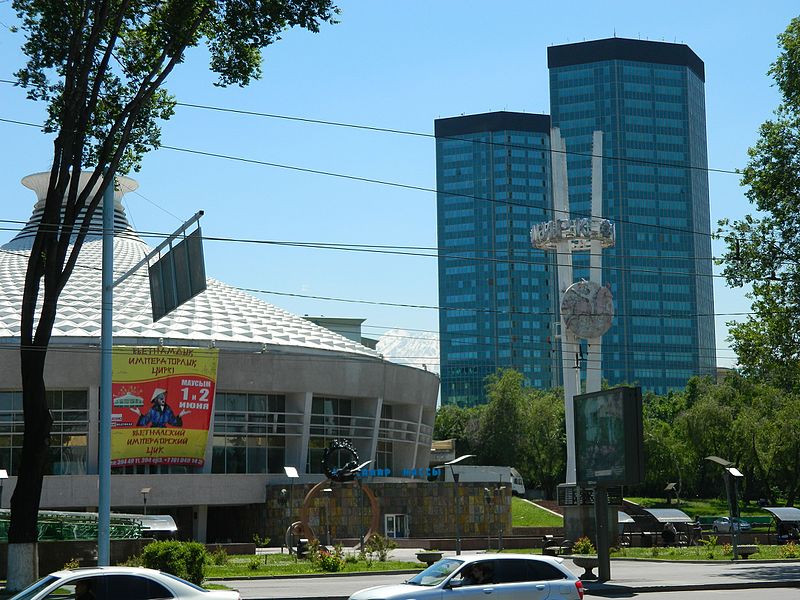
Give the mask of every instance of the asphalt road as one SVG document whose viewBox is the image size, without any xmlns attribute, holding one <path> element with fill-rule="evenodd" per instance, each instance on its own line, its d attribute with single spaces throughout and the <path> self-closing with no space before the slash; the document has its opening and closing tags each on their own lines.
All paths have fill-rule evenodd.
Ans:
<svg viewBox="0 0 800 600">
<path fill-rule="evenodd" d="M 776 590 L 800 585 L 800 562 L 717 561 L 713 562 L 676 562 L 613 560 L 611 567 L 612 580 L 604 584 L 586 581 L 587 594 L 611 597 L 630 597 L 644 593 L 652 600 L 651 594 L 673 593 L 672 600 L 689 592 L 717 589 L 730 594 L 736 589 L 759 590 L 759 596 L 781 599 Z M 306 599 L 343 599 L 356 591 L 371 586 L 398 583 L 408 578 L 410 574 L 385 573 L 365 575 L 338 575 L 296 578 L 273 578 L 253 580 L 229 580 L 220 583 L 238 590 L 245 600 Z M 566 559 L 564 564 L 577 574 L 583 572 Z M 789 598 L 800 598 L 800 589 L 794 589 Z"/>
</svg>

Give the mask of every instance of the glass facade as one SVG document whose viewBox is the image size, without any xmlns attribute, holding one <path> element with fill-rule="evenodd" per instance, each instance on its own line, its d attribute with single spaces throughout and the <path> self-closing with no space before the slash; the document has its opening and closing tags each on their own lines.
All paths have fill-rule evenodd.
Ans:
<svg viewBox="0 0 800 600">
<path fill-rule="evenodd" d="M 610 384 L 637 383 L 657 393 L 684 387 L 688 378 L 696 374 L 715 375 L 715 365 L 709 196 L 708 191 L 703 64 L 685 45 L 617 39 L 548 48 L 552 126 L 559 128 L 567 146 L 570 206 L 574 216 L 590 214 L 592 132 L 603 131 L 603 216 L 616 222 L 617 246 L 603 252 L 603 280 L 611 285 L 617 315 L 609 332 L 603 337 L 603 376 Z M 588 256 L 575 255 L 575 280 L 588 277 Z"/>
<path fill-rule="evenodd" d="M 53 419 L 47 460 L 44 475 L 78 475 L 87 473 L 87 445 L 88 413 L 87 392 L 83 390 L 48 390 L 46 394 L 48 407 Z M 18 475 L 22 449 L 24 425 L 21 391 L 0 391 L 0 467 L 6 470 L 10 476 Z"/>
<path fill-rule="evenodd" d="M 436 120 L 437 214 L 439 258 L 441 401 L 468 407 L 485 402 L 485 378 L 500 368 L 512 367 L 522 372 L 528 385 L 545 389 L 554 385 L 555 356 L 551 342 L 557 292 L 553 257 L 531 247 L 529 233 L 532 223 L 551 220 L 549 136 L 549 117 L 542 115 L 501 112 Z"/>
<path fill-rule="evenodd" d="M 285 399 L 284 395 L 217 392 L 215 399 L 214 415 L 212 473 L 283 473 L 285 461 L 286 420 L 285 407 Z"/>
</svg>

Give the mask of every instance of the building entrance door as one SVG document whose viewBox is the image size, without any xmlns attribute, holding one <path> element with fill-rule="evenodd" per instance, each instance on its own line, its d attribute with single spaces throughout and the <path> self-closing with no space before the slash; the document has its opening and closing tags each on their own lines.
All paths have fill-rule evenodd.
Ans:
<svg viewBox="0 0 800 600">
<path fill-rule="evenodd" d="M 386 538 L 393 538 L 408 537 L 409 533 L 408 526 L 408 514 L 386 514 L 384 517 L 384 526 Z"/>
</svg>

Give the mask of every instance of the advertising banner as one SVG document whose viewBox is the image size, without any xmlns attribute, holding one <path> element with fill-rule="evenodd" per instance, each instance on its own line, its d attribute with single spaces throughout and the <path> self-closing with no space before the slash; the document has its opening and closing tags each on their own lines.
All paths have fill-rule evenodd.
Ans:
<svg viewBox="0 0 800 600">
<path fill-rule="evenodd" d="M 113 348 L 112 371 L 112 386 L 111 465 L 116 467 L 135 465 L 174 465 L 203 466 L 215 391 L 218 359 L 218 349 L 174 347 L 141 347 L 117 346 Z"/>
</svg>

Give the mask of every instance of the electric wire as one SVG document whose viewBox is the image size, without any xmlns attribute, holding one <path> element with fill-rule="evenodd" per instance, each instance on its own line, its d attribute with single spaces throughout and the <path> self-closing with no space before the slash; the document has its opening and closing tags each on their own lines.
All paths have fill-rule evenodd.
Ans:
<svg viewBox="0 0 800 600">
<path fill-rule="evenodd" d="M 158 148 L 179 152 L 280 169 L 303 173 L 336 178 L 421 192 L 468 199 L 474 201 L 483 201 L 504 206 L 526 208 L 536 208 L 529 204 L 477 195 L 440 190 L 417 185 L 333 172 L 329 171 L 242 157 L 215 152 L 184 148 L 162 144 Z M 719 234 L 706 231 L 691 230 L 667 225 L 643 222 L 617 216 L 612 219 L 616 224 L 626 224 L 686 234 L 717 238 Z M 564 213 L 568 218 L 575 216 L 600 219 L 609 217 L 601 215 L 594 215 L 590 212 L 570 211 L 562 211 L 549 207 L 543 210 L 555 214 Z M 25 122 L 1 118 L 0 121 L 40 128 L 43 126 Z M 664 162 L 662 166 L 674 166 Z"/>
</svg>

